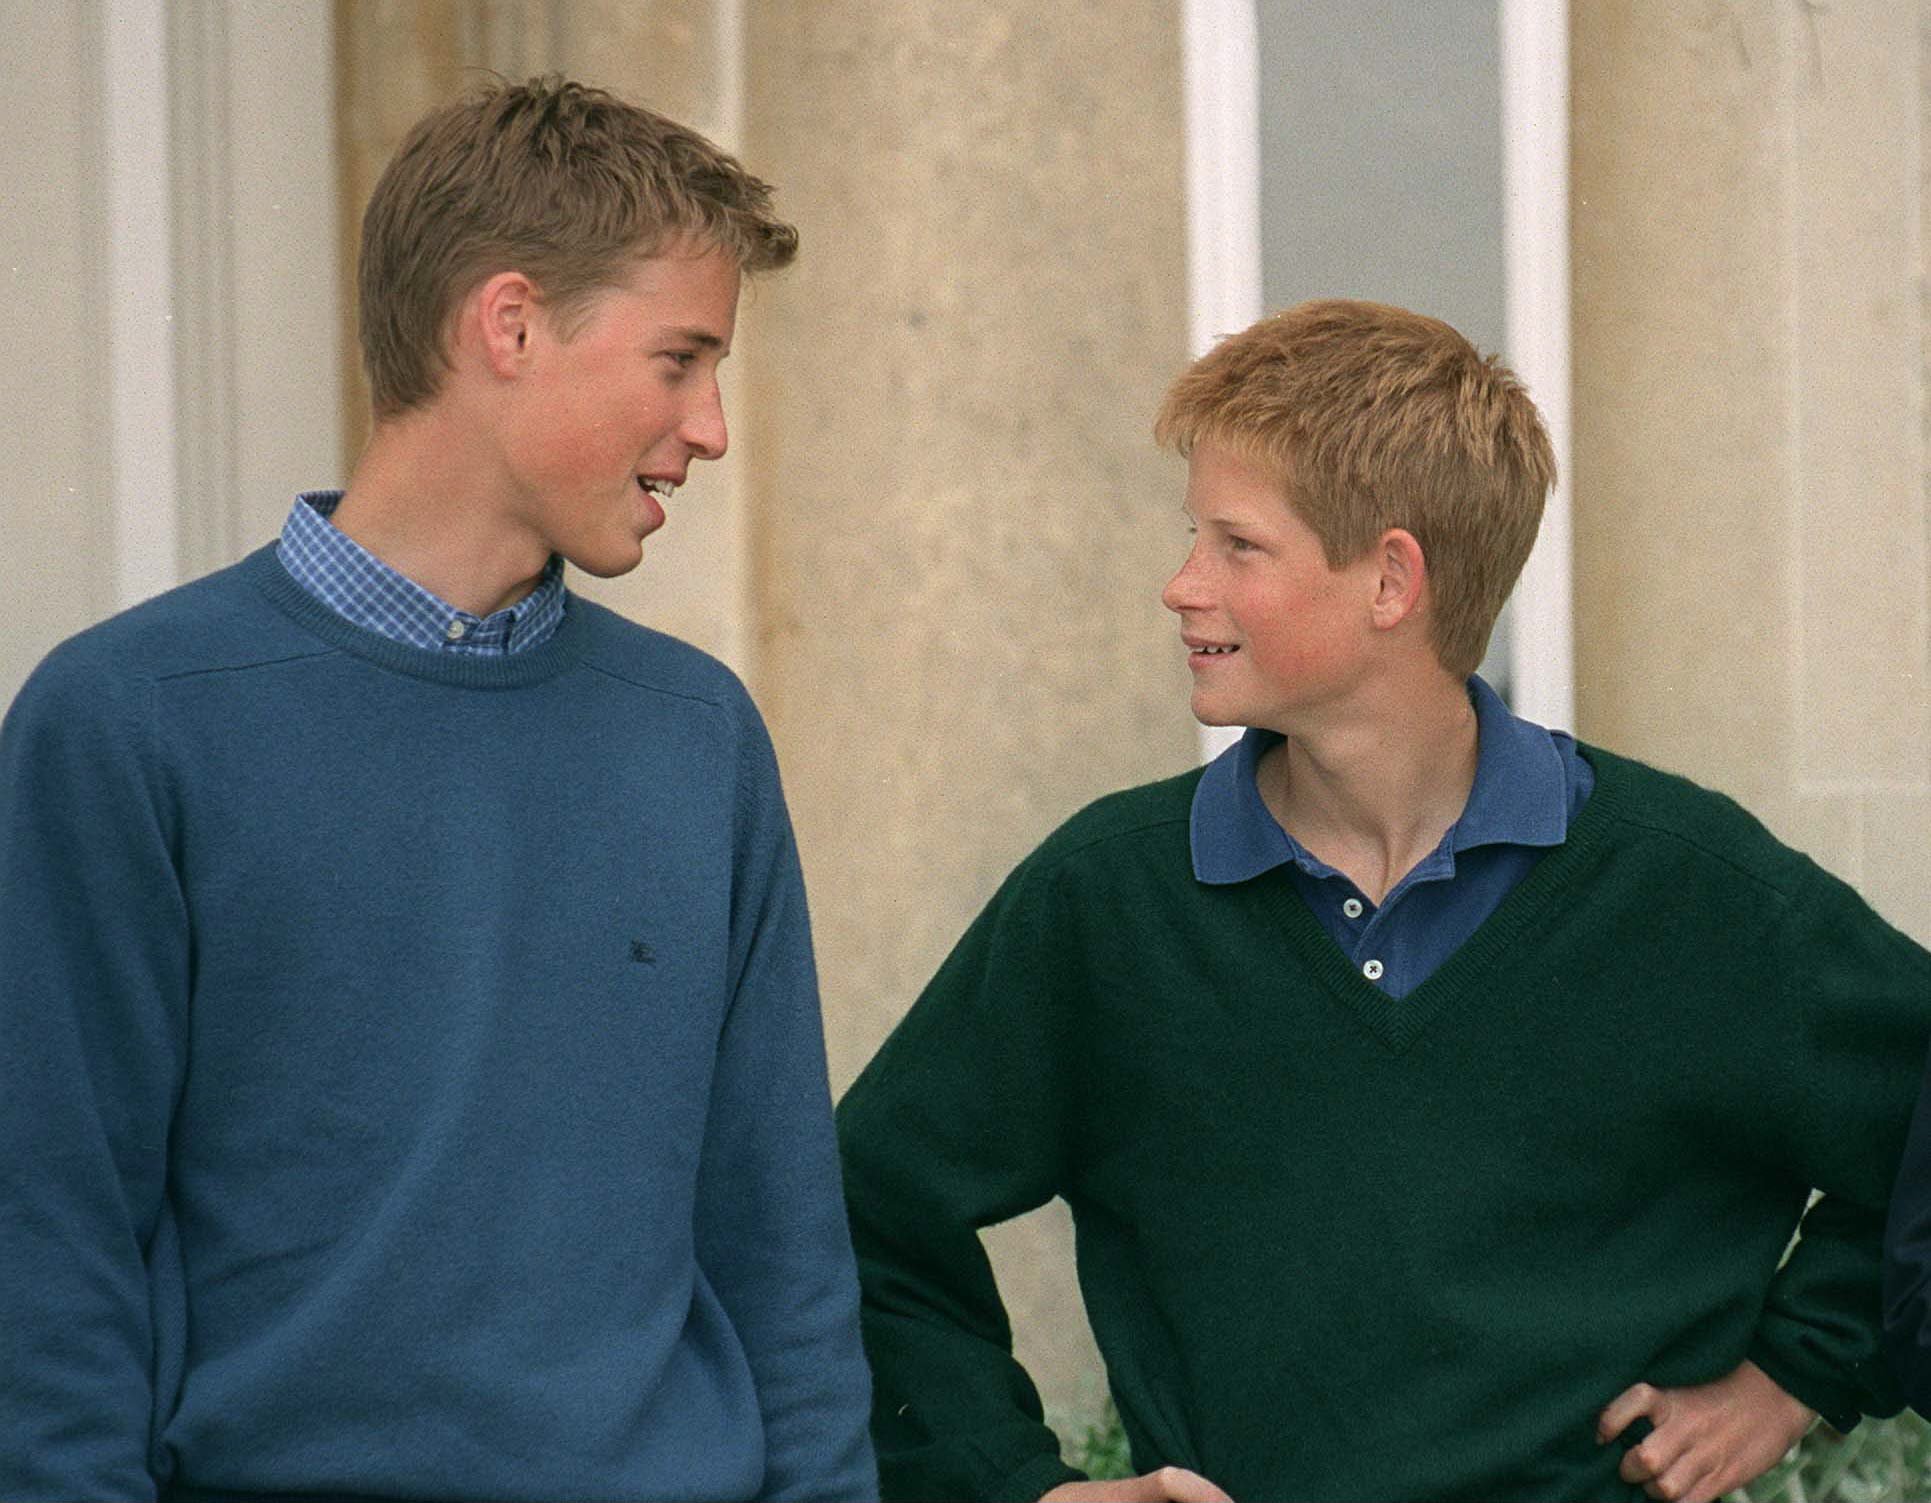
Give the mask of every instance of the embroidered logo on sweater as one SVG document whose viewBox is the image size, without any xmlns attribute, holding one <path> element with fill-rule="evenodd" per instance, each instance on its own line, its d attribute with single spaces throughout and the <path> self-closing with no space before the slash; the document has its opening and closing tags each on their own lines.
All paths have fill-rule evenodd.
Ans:
<svg viewBox="0 0 1931 1503">
<path fill-rule="evenodd" d="M 656 959 L 654 951 L 651 947 L 642 941 L 633 939 L 630 943 L 629 955 L 632 962 L 650 964 L 654 964 Z"/>
</svg>

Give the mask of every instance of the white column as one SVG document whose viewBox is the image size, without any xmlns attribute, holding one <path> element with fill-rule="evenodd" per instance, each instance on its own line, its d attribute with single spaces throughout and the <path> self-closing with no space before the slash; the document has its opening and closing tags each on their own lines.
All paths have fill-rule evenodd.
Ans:
<svg viewBox="0 0 1931 1503">
<path fill-rule="evenodd" d="M 1567 0 L 1500 0 L 1506 341 L 1510 360 L 1539 406 L 1550 434 L 1559 472 L 1537 544 L 1512 598 L 1510 660 L 1513 707 L 1518 714 L 1544 725 L 1573 729 L 1575 717 L 1571 513 L 1571 356 L 1568 188 L 1569 103 Z"/>
<path fill-rule="evenodd" d="M 116 565 L 115 601 L 124 608 L 170 587 L 180 578 L 172 318 L 173 314 L 166 0 L 105 0 L 102 16 L 103 120 L 106 166 L 109 442 Z"/>
<path fill-rule="evenodd" d="M 1258 24 L 1254 0 L 1183 0 L 1183 55 L 1188 221 L 1189 351 L 1196 359 L 1223 336 L 1241 331 L 1263 314 L 1260 206 Z M 1208 760 L 1239 738 L 1239 727 L 1201 727 L 1199 737 L 1202 760 Z"/>
</svg>

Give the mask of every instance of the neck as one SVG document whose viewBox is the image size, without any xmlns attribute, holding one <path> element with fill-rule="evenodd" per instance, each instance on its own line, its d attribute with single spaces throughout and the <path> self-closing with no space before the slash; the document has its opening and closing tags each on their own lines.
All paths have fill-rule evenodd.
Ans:
<svg viewBox="0 0 1931 1503">
<path fill-rule="evenodd" d="M 1377 905 L 1408 871 L 1434 849 L 1465 807 L 1473 783 L 1479 749 L 1476 718 L 1464 684 L 1436 669 L 1399 688 L 1368 694 L 1314 725 L 1296 728 L 1264 757 L 1257 775 L 1263 800 L 1282 826 L 1318 858 L 1346 875 Z"/>
<path fill-rule="evenodd" d="M 537 584 L 549 556 L 537 538 L 511 521 L 502 500 L 506 487 L 491 451 L 470 439 L 461 442 L 432 408 L 379 423 L 331 520 L 340 530 L 399 572 L 463 611 L 483 617 L 526 596 Z"/>
</svg>

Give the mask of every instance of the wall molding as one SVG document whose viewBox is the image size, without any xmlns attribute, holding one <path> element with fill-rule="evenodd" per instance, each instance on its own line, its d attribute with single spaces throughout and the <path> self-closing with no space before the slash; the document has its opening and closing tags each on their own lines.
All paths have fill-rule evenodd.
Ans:
<svg viewBox="0 0 1931 1503">
<path fill-rule="evenodd" d="M 1199 357 L 1221 337 L 1248 327 L 1264 314 L 1260 217 L 1259 68 L 1256 0 L 1183 0 L 1182 21 L 1184 111 L 1186 134 L 1187 269 L 1189 305 L 1189 357 Z M 1240 727 L 1199 727 L 1201 760 L 1209 760 L 1239 738 Z"/>
<path fill-rule="evenodd" d="M 1506 338 L 1510 361 L 1534 396 L 1549 428 L 1559 472 L 1537 544 L 1513 596 L 1508 617 L 1511 697 L 1516 712 L 1545 725 L 1571 729 L 1575 719 L 1571 486 L 1571 354 L 1568 179 L 1569 93 L 1567 0 L 1499 0 Z M 1221 335 L 1244 327 L 1263 313 L 1259 216 L 1259 83 L 1256 0 L 1182 0 L 1187 141 L 1188 262 L 1191 354 L 1200 355 Z M 1236 738 L 1229 728 L 1201 728 L 1202 755 L 1209 758 Z"/>
<path fill-rule="evenodd" d="M 1506 344 L 1511 362 L 1543 414 L 1555 452 L 1559 479 L 1548 501 L 1538 541 L 1512 597 L 1510 613 L 1510 674 L 1512 706 L 1518 715 L 1544 725 L 1573 730 L 1576 712 L 1573 612 L 1571 301 L 1569 250 L 1569 25 L 1567 0 L 1500 0 Z"/>
<path fill-rule="evenodd" d="M 101 0 L 108 338 L 107 366 L 117 606 L 124 607 L 235 559 L 270 537 L 297 486 L 338 482 L 341 433 L 333 44 L 331 8 L 242 0 L 213 5 L 174 0 Z"/>
<path fill-rule="evenodd" d="M 181 397 L 178 417 L 181 440 L 175 466 L 181 495 L 193 499 L 180 516 L 180 565 L 183 578 L 201 574 L 233 558 L 240 549 L 236 462 L 242 435 L 237 432 L 233 159 L 231 144 L 232 81 L 227 7 L 216 5 L 178 5 L 172 15 L 170 167 L 177 187 L 173 229 L 176 258 L 173 371 Z"/>
<path fill-rule="evenodd" d="M 113 600 L 122 609 L 169 588 L 180 579 L 173 309 L 172 188 L 168 147 L 170 123 L 166 0 L 103 0 L 100 18 L 104 162 L 108 430 L 115 565 Z"/>
</svg>

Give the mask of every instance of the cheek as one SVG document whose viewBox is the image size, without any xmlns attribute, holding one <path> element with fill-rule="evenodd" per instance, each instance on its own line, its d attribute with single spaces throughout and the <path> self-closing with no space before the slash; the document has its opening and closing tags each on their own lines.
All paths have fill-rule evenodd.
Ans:
<svg viewBox="0 0 1931 1503">
<path fill-rule="evenodd" d="M 1337 591 L 1290 591 L 1269 590 L 1247 593 L 1235 609 L 1257 669 L 1286 677 L 1297 676 L 1341 662 L 1351 649 Z"/>
</svg>

